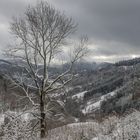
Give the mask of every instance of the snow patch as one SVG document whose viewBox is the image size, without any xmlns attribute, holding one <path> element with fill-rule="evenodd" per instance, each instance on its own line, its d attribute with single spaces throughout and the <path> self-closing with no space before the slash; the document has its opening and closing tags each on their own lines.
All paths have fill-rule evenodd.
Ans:
<svg viewBox="0 0 140 140">
<path fill-rule="evenodd" d="M 84 97 L 85 93 L 87 93 L 87 91 L 82 91 L 84 92 L 77 93 L 77 94 L 72 96 L 72 98 L 76 98 L 80 99 Z"/>
<path fill-rule="evenodd" d="M 98 101 L 93 103 L 94 102 L 90 102 L 92 101 L 87 102 L 87 105 L 82 111 L 84 114 L 91 113 L 91 112 L 96 110 L 100 108 L 101 102 L 107 99 L 107 98 L 111 98 L 112 97 L 117 93 L 118 90 L 119 89 L 115 90 L 107 94 L 100 97 L 100 101 L 99 99 Z"/>
<path fill-rule="evenodd" d="M 5 118 L 4 114 L 0 114 L 0 124 L 4 123 L 4 116 Z"/>
</svg>

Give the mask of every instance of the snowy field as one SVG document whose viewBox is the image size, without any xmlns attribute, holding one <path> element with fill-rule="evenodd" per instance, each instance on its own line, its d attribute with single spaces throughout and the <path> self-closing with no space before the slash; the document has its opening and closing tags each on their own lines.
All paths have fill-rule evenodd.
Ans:
<svg viewBox="0 0 140 140">
<path fill-rule="evenodd" d="M 96 110 L 100 108 L 101 102 L 107 99 L 107 98 L 111 98 L 112 97 L 116 94 L 118 90 L 115 90 L 115 91 L 108 93 L 105 95 L 101 96 L 99 100 L 96 102 L 89 101 L 85 107 L 82 111 L 85 115 L 86 114 L 91 113 L 91 112 Z"/>
<path fill-rule="evenodd" d="M 95 122 L 97 121 L 79 123 L 75 123 L 63 126 L 63 127 L 56 128 L 49 131 L 46 140 L 140 140 L 140 112 L 138 111 L 134 111 L 134 112 L 130 114 L 120 118 L 115 116 L 111 116 L 103 121 L 104 122 Z M 0 135 L 0 140 L 19 140 L 20 137 L 20 140 L 38 140 L 40 139 L 36 137 L 32 138 L 31 134 L 30 136 L 27 130 L 26 134 L 24 131 L 28 129 L 27 128 L 25 124 L 25 121 L 21 120 L 18 124 L 14 124 L 14 126 L 12 132 L 9 130 L 7 126 L 5 126 L 2 128 L 0 124 L 0 133 L 1 135 L 3 130 L 7 131 L 6 132 L 6 135 L 2 136 Z M 10 126 L 11 128 L 12 126 L 12 122 Z M 10 135 L 13 134 L 15 135 Z"/>
<path fill-rule="evenodd" d="M 113 116 L 105 120 L 101 123 L 94 122 L 76 123 L 65 126 L 51 130 L 48 135 L 48 138 L 46 139 L 53 140 L 140 140 L 140 112 L 136 111 L 123 118 L 118 118 L 115 116 Z"/>
<path fill-rule="evenodd" d="M 77 94 L 72 96 L 72 98 L 76 98 L 81 99 L 84 97 L 85 93 L 87 93 L 87 91 L 82 91 L 84 92 L 77 93 Z"/>
<path fill-rule="evenodd" d="M 4 121 L 4 114 L 0 114 L 0 123 L 1 125 Z"/>
</svg>

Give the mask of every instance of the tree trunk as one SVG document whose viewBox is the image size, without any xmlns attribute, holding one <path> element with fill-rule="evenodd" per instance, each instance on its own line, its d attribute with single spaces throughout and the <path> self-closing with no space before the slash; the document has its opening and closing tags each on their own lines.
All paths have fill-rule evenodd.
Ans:
<svg viewBox="0 0 140 140">
<path fill-rule="evenodd" d="M 40 129 L 40 135 L 41 139 L 42 139 L 46 137 L 46 131 L 45 127 L 46 129 L 45 122 L 45 111 L 44 107 L 45 109 L 44 101 L 45 97 L 44 99 L 44 94 L 42 93 L 40 97 L 40 118 L 41 116 L 40 123 L 40 127 L 41 131 Z"/>
</svg>

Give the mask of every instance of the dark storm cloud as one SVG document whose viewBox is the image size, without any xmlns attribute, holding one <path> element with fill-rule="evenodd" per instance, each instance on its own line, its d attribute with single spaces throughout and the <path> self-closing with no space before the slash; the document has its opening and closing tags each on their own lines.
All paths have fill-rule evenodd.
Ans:
<svg viewBox="0 0 140 140">
<path fill-rule="evenodd" d="M 124 56 L 128 55 L 130 56 L 135 54 L 136 55 L 140 54 L 140 4 L 140 0 L 73 0 L 69 1 L 63 0 L 54 0 L 56 4 L 60 7 L 61 7 L 65 8 L 66 12 L 71 12 L 71 15 L 78 21 L 79 25 L 79 34 L 81 34 L 86 33 L 92 41 L 92 46 L 97 48 L 93 50 L 93 55 L 110 56 Z"/>
<path fill-rule="evenodd" d="M 118 57 L 125 56 L 138 55 L 140 52 L 140 0 L 48 0 L 48 2 L 55 6 L 59 9 L 66 12 L 67 15 L 72 16 L 79 25 L 78 28 L 77 36 L 81 34 L 87 34 L 91 42 L 90 46 L 94 56 L 101 56 L 109 57 L 113 59 Z M 34 3 L 37 1 L 33 0 L 1 0 L 0 3 L 0 45 L 3 46 L 7 37 L 7 30 L 8 24 L 12 16 L 22 13 L 28 3 Z"/>
<path fill-rule="evenodd" d="M 71 6 L 71 10 L 75 12 L 73 16 L 79 21 L 80 21 L 79 24 L 81 33 L 83 32 L 87 32 L 89 36 L 95 38 L 95 39 L 112 40 L 126 43 L 130 43 L 135 46 L 136 45 L 140 45 L 140 38 L 139 40 L 140 34 L 140 1 L 138 0 L 85 0 L 71 0 L 69 4 L 67 5 L 70 9 Z M 66 5 L 67 2 L 63 0 L 56 0 L 63 5 Z M 81 14 L 77 14 L 75 13 L 77 12 L 79 13 L 79 10 Z M 73 5 L 77 5 L 77 7 L 73 7 Z"/>
</svg>

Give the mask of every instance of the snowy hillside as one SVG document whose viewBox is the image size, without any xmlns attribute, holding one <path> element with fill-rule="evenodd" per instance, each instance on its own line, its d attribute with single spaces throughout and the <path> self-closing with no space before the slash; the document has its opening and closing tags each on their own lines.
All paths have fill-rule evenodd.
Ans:
<svg viewBox="0 0 140 140">
<path fill-rule="evenodd" d="M 72 98 L 76 98 L 80 99 L 84 97 L 85 93 L 87 93 L 87 91 L 83 91 L 83 92 L 78 93 L 72 96 Z"/>
<path fill-rule="evenodd" d="M 128 139 L 135 140 L 140 140 L 140 112 L 138 111 L 134 111 L 134 112 L 129 114 L 124 117 L 118 118 L 120 117 L 114 116 L 112 116 L 106 119 L 102 122 L 101 123 L 95 122 L 76 123 L 61 127 L 54 129 L 49 132 L 48 139 L 51 140 L 67 140 L 65 139 L 72 140 L 113 140 L 130 140 Z"/>
<path fill-rule="evenodd" d="M 140 97 L 139 93 L 140 89 L 140 65 L 136 63 L 135 67 L 130 65 L 121 65 L 117 66 L 113 65 L 96 70 L 92 70 L 90 69 L 77 71 L 78 73 L 71 83 L 67 86 L 66 86 L 64 90 L 60 90 L 55 92 L 49 96 L 53 101 L 60 101 L 62 104 L 56 109 L 52 111 L 50 116 L 54 116 L 55 118 L 51 117 L 48 119 L 52 119 L 49 124 L 50 132 L 48 136 L 49 140 L 84 140 L 109 140 L 116 139 L 113 137 L 117 137 L 116 140 L 122 139 L 122 129 L 125 129 L 127 137 L 132 133 L 134 135 L 139 135 L 139 132 L 137 132 L 136 127 L 140 127 L 134 122 L 139 122 L 139 118 L 135 117 L 140 115 L 138 111 L 133 113 L 130 115 L 123 117 L 122 116 L 132 108 L 135 109 L 139 109 L 140 105 Z M 0 84 L 0 94 L 1 100 L 0 105 L 2 106 L 6 104 L 8 106 L 8 110 L 10 106 L 11 111 L 14 111 L 17 106 L 22 110 L 26 106 L 20 106 L 27 101 L 21 93 L 22 93 L 19 89 L 15 89 L 11 91 L 10 83 L 5 79 L 1 73 Z M 19 121 L 21 121 L 23 126 L 30 126 L 31 123 L 24 125 L 24 121 L 28 122 L 28 114 L 22 115 L 23 119 Z M 123 115 L 119 118 L 116 116 L 110 117 L 106 121 L 104 119 L 113 114 L 114 112 L 118 115 Z M 4 121 L 4 115 L 0 115 L 0 123 L 2 124 Z M 17 122 L 13 123 L 11 127 L 18 129 Z M 23 134 L 25 129 L 20 125 L 20 133 Z M 6 127 L 5 130 L 8 133 L 12 133 L 15 129 L 8 131 Z M 134 125 L 128 121 L 132 119 L 132 115 L 134 120 L 131 121 L 136 124 Z M 55 69 L 51 69 L 51 74 L 56 73 Z M 16 103 L 15 96 L 16 95 L 21 95 L 16 97 L 16 98 L 20 102 Z M 97 120 L 103 120 L 103 123 L 98 123 Z M 19 100 L 18 97 L 22 97 L 22 95 L 24 100 Z M 55 86 L 60 86 L 57 82 Z M 63 116 L 62 111 L 65 112 Z M 55 106 L 57 104 L 53 102 Z M 8 137 L 8 134 L 4 135 Z M 29 105 L 28 101 L 26 104 Z M 127 128 L 124 127 L 124 123 L 125 125 Z M 6 138 L 2 140 L 7 140 Z M 60 118 L 60 114 L 62 114 Z M 56 118 L 58 119 L 56 122 Z M 72 123 L 77 122 L 79 123 Z M 128 126 L 131 125 L 132 127 Z M 0 129 L 3 132 L 1 128 Z M 133 130 L 130 129 L 133 128 Z"/>
<path fill-rule="evenodd" d="M 99 100 L 95 102 L 89 101 L 88 101 L 86 106 L 85 107 L 82 111 L 84 114 L 87 114 L 92 112 L 98 109 L 100 109 L 100 106 L 102 102 L 109 98 L 113 97 L 115 94 L 116 96 L 116 94 L 118 90 L 118 89 L 114 91 L 106 94 L 106 95 L 101 96 Z"/>
<path fill-rule="evenodd" d="M 50 130 L 46 139 L 47 140 L 72 140 L 117 140 L 129 140 L 127 139 L 136 140 L 140 140 L 140 112 L 138 111 L 132 111 L 134 112 L 124 115 L 126 116 L 121 117 L 113 115 L 105 119 L 101 122 L 93 121 L 77 123 L 74 123 L 66 125 Z M 20 125 L 15 124 L 14 129 L 5 132 L 8 134 L 5 136 L 1 136 L 2 140 L 9 140 L 8 137 L 10 131 L 13 132 L 18 130 L 22 130 L 22 132 L 16 134 L 24 137 L 28 136 L 28 133 L 25 134 L 24 132 L 27 128 L 25 130 L 25 128 L 27 121 L 20 120 Z M 2 131 L 7 129 L 7 126 L 6 126 L 2 128 L 2 126 L 0 123 L 0 134 L 2 134 Z M 14 134 L 12 140 L 16 140 L 16 136 Z M 34 136 L 34 140 L 38 140 L 38 138 Z M 12 124 L 11 127 L 13 127 Z M 30 139 L 29 137 L 28 140 Z"/>
</svg>

